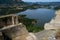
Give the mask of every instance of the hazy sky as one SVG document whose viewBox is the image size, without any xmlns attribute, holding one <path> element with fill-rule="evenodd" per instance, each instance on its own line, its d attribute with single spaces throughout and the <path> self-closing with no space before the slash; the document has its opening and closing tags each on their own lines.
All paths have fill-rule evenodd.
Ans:
<svg viewBox="0 0 60 40">
<path fill-rule="evenodd" d="M 29 2 L 60 2 L 60 0 L 24 0 L 22 1 Z"/>
</svg>

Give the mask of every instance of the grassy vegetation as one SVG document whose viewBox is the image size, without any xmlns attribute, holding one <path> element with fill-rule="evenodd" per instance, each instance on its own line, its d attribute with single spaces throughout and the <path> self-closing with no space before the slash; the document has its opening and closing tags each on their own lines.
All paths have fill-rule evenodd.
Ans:
<svg viewBox="0 0 60 40">
<path fill-rule="evenodd" d="M 38 32 L 43 30 L 43 27 L 33 26 L 26 26 L 26 27 L 29 32 L 35 32 L 33 33 Z"/>
</svg>

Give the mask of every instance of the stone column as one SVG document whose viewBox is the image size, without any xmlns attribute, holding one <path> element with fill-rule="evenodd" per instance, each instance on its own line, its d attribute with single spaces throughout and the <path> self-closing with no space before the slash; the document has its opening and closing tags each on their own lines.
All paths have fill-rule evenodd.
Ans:
<svg viewBox="0 0 60 40">
<path fill-rule="evenodd" d="M 7 29 L 6 29 L 2 32 L 6 34 L 4 35 L 6 35 L 13 40 L 26 40 L 27 35 L 28 37 L 28 32 L 25 27 L 24 25 L 18 25 L 11 28 Z"/>
<path fill-rule="evenodd" d="M 14 25 L 14 16 L 12 16 L 12 25 Z"/>
<path fill-rule="evenodd" d="M 17 15 L 15 20 L 16 24 L 20 23 L 18 21 L 18 17 Z"/>
</svg>

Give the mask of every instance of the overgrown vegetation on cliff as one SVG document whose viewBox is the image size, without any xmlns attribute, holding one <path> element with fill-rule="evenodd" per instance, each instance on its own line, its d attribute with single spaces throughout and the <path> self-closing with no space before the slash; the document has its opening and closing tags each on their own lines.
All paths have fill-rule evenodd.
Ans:
<svg viewBox="0 0 60 40">
<path fill-rule="evenodd" d="M 36 19 L 32 19 L 26 18 L 26 15 L 20 15 L 19 17 L 19 21 L 24 24 L 25 24 L 28 31 L 31 32 L 38 32 L 44 29 L 44 27 L 33 26 L 37 23 L 37 20 Z"/>
</svg>

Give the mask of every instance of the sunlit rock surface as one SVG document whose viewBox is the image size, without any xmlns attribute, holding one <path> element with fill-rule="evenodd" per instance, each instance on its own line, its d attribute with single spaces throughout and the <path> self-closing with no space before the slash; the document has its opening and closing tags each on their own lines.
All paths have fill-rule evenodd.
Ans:
<svg viewBox="0 0 60 40">
<path fill-rule="evenodd" d="M 35 33 L 29 33 L 29 34 L 26 38 L 26 40 L 39 40 L 36 38 L 38 37 L 33 34 Z"/>
<path fill-rule="evenodd" d="M 57 10 L 55 14 L 56 14 L 56 17 L 51 20 L 50 23 L 46 23 L 44 27 L 46 30 L 53 29 L 59 29 L 60 27 L 60 10 Z"/>
</svg>

